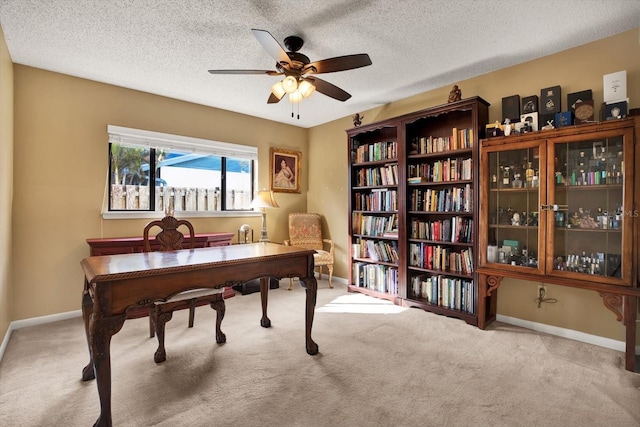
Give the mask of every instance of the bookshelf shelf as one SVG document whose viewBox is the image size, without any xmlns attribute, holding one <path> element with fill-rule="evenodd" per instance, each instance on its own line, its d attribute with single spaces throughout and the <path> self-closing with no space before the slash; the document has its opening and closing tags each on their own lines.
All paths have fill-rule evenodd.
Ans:
<svg viewBox="0 0 640 427">
<path fill-rule="evenodd" d="M 479 137 L 488 119 L 488 103 L 479 97 L 473 97 L 348 130 L 349 164 L 349 223 L 351 251 L 349 260 L 350 270 L 348 290 L 387 299 L 402 305 L 411 306 L 461 319 L 470 324 L 477 325 L 478 288 L 474 269 L 477 262 L 477 233 L 478 189 Z M 369 256 L 375 245 L 397 251 L 397 262 Z M 391 198 L 394 209 L 367 209 L 366 203 L 377 203 L 382 197 Z M 435 250 L 440 258 L 432 264 L 416 260 L 417 251 L 425 256 Z M 380 285 L 378 278 L 386 282 Z"/>
</svg>

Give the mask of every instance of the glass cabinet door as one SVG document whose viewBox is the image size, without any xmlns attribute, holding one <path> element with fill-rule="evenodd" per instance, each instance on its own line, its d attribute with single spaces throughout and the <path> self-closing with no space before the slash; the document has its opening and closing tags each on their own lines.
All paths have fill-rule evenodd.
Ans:
<svg viewBox="0 0 640 427">
<path fill-rule="evenodd" d="M 615 284 L 629 279 L 632 267 L 623 263 L 625 247 L 630 247 L 631 227 L 625 225 L 625 214 L 632 214 L 632 195 L 628 185 L 631 181 L 630 173 L 625 172 L 625 165 L 632 165 L 632 133 L 617 131 L 590 137 L 550 140 L 548 146 L 548 167 L 550 171 L 548 208 L 550 212 L 547 222 L 550 237 L 547 249 L 546 269 L 549 274 L 570 276 L 581 275 L 598 276 L 603 282 Z"/>
<path fill-rule="evenodd" d="M 514 149 L 506 150 L 502 147 L 496 147 L 494 151 L 487 151 L 483 173 L 488 182 L 485 200 L 480 202 L 487 205 L 481 210 L 485 216 L 488 234 L 482 237 L 486 252 L 483 258 L 489 264 L 502 264 L 530 270 L 533 269 L 542 271 L 544 267 L 543 262 L 544 241 L 540 231 L 541 212 L 540 207 L 545 201 L 545 151 L 540 143 L 534 141 L 533 143 L 521 144 Z"/>
</svg>

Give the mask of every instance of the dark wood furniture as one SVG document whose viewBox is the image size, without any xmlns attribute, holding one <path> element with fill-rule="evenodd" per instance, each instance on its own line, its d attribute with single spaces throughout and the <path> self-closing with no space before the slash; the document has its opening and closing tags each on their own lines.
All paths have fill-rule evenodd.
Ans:
<svg viewBox="0 0 640 427">
<path fill-rule="evenodd" d="M 159 363 L 166 361 L 165 336 L 165 327 L 175 310 L 188 309 L 189 313 L 188 327 L 193 328 L 195 316 L 195 308 L 200 305 L 209 304 L 216 312 L 216 343 L 225 343 L 226 338 L 220 327 L 225 313 L 225 306 L 222 289 L 194 289 L 172 296 L 166 300 L 156 301 L 150 311 L 151 328 L 155 330 L 158 342 L 158 347 L 154 355 L 154 362 Z M 195 248 L 194 228 L 188 220 L 180 220 L 168 215 L 161 219 L 149 222 L 143 230 L 144 252 L 152 252 L 150 233 L 157 228 L 161 230 L 155 235 L 154 242 L 158 251 L 170 251 Z M 181 227 L 189 232 L 187 237 L 180 231 Z"/>
<path fill-rule="evenodd" d="M 604 304 L 626 327 L 625 369 L 633 371 L 635 367 L 636 321 L 640 291 L 638 274 L 640 234 L 638 220 L 640 149 L 638 139 L 640 132 L 640 118 L 631 118 L 481 140 L 481 200 L 479 221 L 479 299 L 478 327 L 483 328 L 496 318 L 498 288 L 504 277 L 592 290 L 601 296 Z"/>
<path fill-rule="evenodd" d="M 311 335 L 317 292 L 317 283 L 314 276 L 313 251 L 270 243 L 257 243 L 163 252 L 136 253 L 85 258 L 81 262 L 85 278 L 82 299 L 82 310 L 90 358 L 82 373 L 82 380 L 96 379 L 101 409 L 96 426 L 112 426 L 111 397 L 111 373 L 110 350 L 111 337 L 121 329 L 127 317 L 127 311 L 133 308 L 148 305 L 186 290 L 201 287 L 221 288 L 257 278 L 261 278 L 262 327 L 271 327 L 271 322 L 267 315 L 268 277 L 299 277 L 302 285 L 306 288 L 305 325 L 305 340 L 307 354 L 314 355 L 318 353 L 318 345 L 312 340 Z"/>
<path fill-rule="evenodd" d="M 462 319 L 477 326 L 477 283 L 475 271 L 477 256 L 476 226 L 478 206 L 478 149 L 481 132 L 488 120 L 488 103 L 479 97 L 473 97 L 348 130 L 349 168 L 349 186 L 350 274 L 348 290 L 387 299 L 396 303 Z"/>
<path fill-rule="evenodd" d="M 137 237 L 94 238 L 90 238 L 86 240 L 90 248 L 90 256 L 108 255 L 130 253 L 144 252 L 144 243 L 142 235 Z M 213 233 L 198 233 L 194 234 L 195 239 L 194 248 L 223 246 L 230 245 L 235 233 L 219 232 Z M 149 311 L 139 309 L 130 311 L 127 318 L 135 318 L 147 316 Z M 160 245 L 155 241 L 155 237 L 150 236 L 150 242 L 151 250 L 155 251 L 159 250 Z M 234 291 L 230 288 L 224 288 L 224 299 L 235 296 Z M 149 336 L 153 337 L 153 331 L 151 328 Z"/>
</svg>

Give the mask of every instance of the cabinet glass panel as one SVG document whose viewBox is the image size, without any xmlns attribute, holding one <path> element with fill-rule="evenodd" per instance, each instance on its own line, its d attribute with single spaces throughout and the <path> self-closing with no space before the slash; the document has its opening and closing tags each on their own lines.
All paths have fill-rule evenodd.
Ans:
<svg viewBox="0 0 640 427">
<path fill-rule="evenodd" d="M 623 205 L 623 182 L 624 178 L 623 135 L 614 137 L 566 143 L 557 143 L 553 145 L 554 154 L 555 174 L 552 187 L 553 195 L 550 206 L 554 216 L 553 253 L 553 270 L 564 271 L 611 277 L 621 277 Z"/>
<path fill-rule="evenodd" d="M 538 268 L 539 262 L 539 214 L 540 198 L 539 193 L 540 175 L 539 168 L 540 164 L 539 147 L 508 151 L 492 152 L 488 153 L 489 165 L 489 230 L 487 252 L 487 262 L 500 263 L 534 268 Z"/>
</svg>

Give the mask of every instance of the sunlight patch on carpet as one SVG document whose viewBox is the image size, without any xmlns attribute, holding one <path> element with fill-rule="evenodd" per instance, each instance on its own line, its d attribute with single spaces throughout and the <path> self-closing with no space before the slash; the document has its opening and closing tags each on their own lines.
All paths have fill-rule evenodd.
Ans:
<svg viewBox="0 0 640 427">
<path fill-rule="evenodd" d="M 342 295 L 321 307 L 316 309 L 316 312 L 337 313 L 382 314 L 396 314 L 404 311 L 408 308 L 398 306 L 389 301 L 371 297 L 363 294 L 353 293 L 354 294 Z"/>
</svg>

